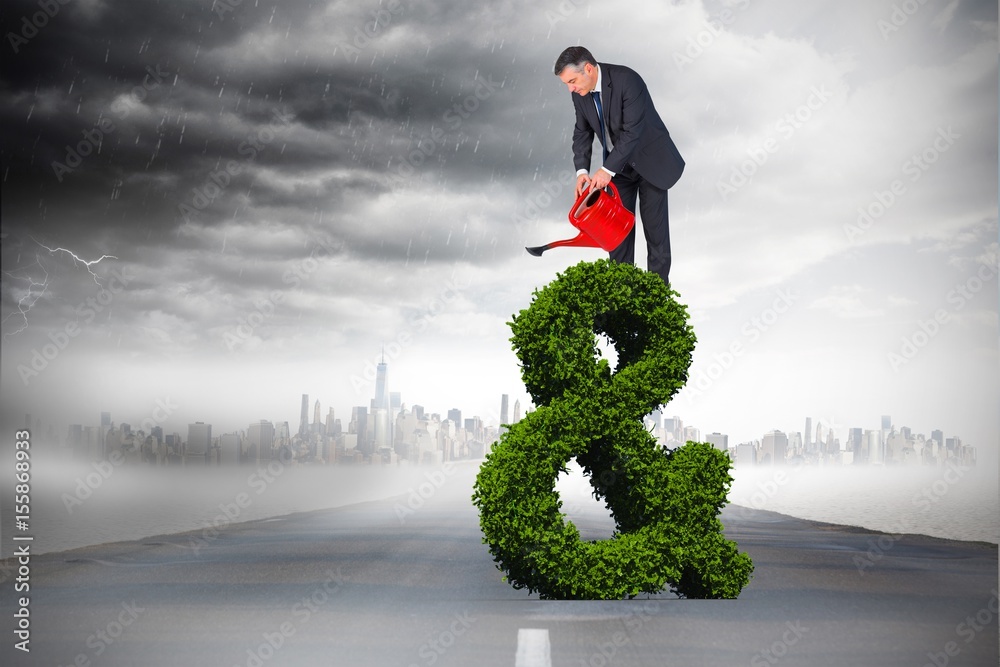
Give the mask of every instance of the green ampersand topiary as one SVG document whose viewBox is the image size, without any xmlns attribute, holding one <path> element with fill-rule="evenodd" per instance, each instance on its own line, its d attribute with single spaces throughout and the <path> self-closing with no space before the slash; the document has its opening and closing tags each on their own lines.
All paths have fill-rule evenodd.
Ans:
<svg viewBox="0 0 1000 667">
<path fill-rule="evenodd" d="M 719 515 L 731 483 L 729 456 L 706 443 L 689 442 L 673 451 L 662 450 L 643 424 L 642 417 L 666 402 L 685 384 L 695 339 L 686 311 L 660 277 L 631 265 L 602 260 L 571 267 L 535 295 L 532 305 L 513 318 L 511 340 L 522 364 L 522 378 L 537 408 L 503 434 L 478 471 L 472 502 L 479 508 L 481 529 L 495 561 L 515 589 L 525 588 L 545 599 L 618 599 L 670 589 L 684 598 L 736 598 L 754 569 L 750 558 L 724 537 Z M 554 483 L 574 456 L 589 477 L 596 496 L 604 499 L 617 526 L 614 535 L 607 540 L 582 541 L 575 525 L 565 519 Z M 618 363 L 613 373 L 607 359 L 598 359 L 595 335 L 605 334 L 618 352 Z"/>
</svg>

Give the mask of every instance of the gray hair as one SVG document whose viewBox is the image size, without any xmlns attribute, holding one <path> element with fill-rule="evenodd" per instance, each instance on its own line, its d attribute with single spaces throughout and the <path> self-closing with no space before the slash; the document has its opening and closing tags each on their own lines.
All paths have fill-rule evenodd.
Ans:
<svg viewBox="0 0 1000 667">
<path fill-rule="evenodd" d="M 585 64 L 589 63 L 597 67 L 597 61 L 587 48 L 580 46 L 572 46 L 567 48 L 560 54 L 555 63 L 554 70 L 554 74 L 558 76 L 562 71 L 568 67 L 572 68 L 576 71 L 582 71 Z"/>
</svg>

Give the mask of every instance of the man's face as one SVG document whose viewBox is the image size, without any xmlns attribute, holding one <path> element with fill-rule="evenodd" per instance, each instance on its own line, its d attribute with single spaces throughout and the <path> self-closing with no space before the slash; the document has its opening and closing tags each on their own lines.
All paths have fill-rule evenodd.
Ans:
<svg viewBox="0 0 1000 667">
<path fill-rule="evenodd" d="M 589 63 L 585 63 L 582 71 L 578 71 L 571 66 L 564 68 L 559 75 L 560 80 L 567 86 L 571 93 L 575 93 L 584 96 L 589 94 L 595 89 L 597 82 L 597 68 L 593 65 Z"/>
</svg>

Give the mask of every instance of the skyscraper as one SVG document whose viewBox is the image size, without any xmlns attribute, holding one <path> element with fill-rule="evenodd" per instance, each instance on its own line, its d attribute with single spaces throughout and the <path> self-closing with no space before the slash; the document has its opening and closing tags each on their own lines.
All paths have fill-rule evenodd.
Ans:
<svg viewBox="0 0 1000 667">
<path fill-rule="evenodd" d="M 863 456 L 863 429 L 855 427 L 851 427 L 848 432 L 848 437 L 847 450 L 853 453 L 853 463 L 858 464 L 864 463 Z"/>
<path fill-rule="evenodd" d="M 356 421 L 357 449 L 367 456 L 372 453 L 371 441 L 368 437 L 368 409 L 363 406 L 358 406 L 354 409 L 356 412 Z"/>
<path fill-rule="evenodd" d="M 780 465 L 786 463 L 786 454 L 788 442 L 787 437 L 784 433 L 778 430 L 774 430 L 765 434 L 761 443 L 759 461 L 762 465 Z"/>
<path fill-rule="evenodd" d="M 302 397 L 300 417 L 300 426 L 298 432 L 300 436 L 305 436 L 308 432 L 309 425 L 308 424 L 308 409 L 309 399 L 308 394 L 303 394 Z"/>
<path fill-rule="evenodd" d="M 249 458 L 248 462 L 255 463 L 273 458 L 274 441 L 275 433 L 274 425 L 270 422 L 266 420 L 262 420 L 249 425 L 247 436 L 247 450 Z"/>
<path fill-rule="evenodd" d="M 334 407 L 330 407 L 326 418 L 325 427 L 325 431 L 326 435 L 331 436 L 336 435 Z"/>
<path fill-rule="evenodd" d="M 833 428 L 828 429 L 827 438 L 825 442 L 825 452 L 828 457 L 835 458 L 839 463 L 841 454 L 840 445 L 839 441 L 836 437 Z"/>
<path fill-rule="evenodd" d="M 708 442 L 721 451 L 728 453 L 729 450 L 728 445 L 728 435 L 722 434 L 717 432 L 713 432 L 706 437 L 707 442 Z"/>
<path fill-rule="evenodd" d="M 683 422 L 680 417 L 675 416 L 671 418 L 665 418 L 663 421 L 663 428 L 668 440 L 671 440 L 681 442 L 684 436 L 684 431 Z"/>
<path fill-rule="evenodd" d="M 317 399 L 314 405 L 314 411 L 313 422 L 311 432 L 318 434 L 320 434 L 322 430 L 321 409 L 320 401 Z"/>
<path fill-rule="evenodd" d="M 101 412 L 101 423 L 99 429 L 99 441 L 98 450 L 96 455 L 100 460 L 108 457 L 110 453 L 106 448 L 108 434 L 113 428 L 110 412 Z"/>
<path fill-rule="evenodd" d="M 757 464 L 757 454 L 756 449 L 752 443 L 739 443 L 736 448 L 736 456 L 735 465 L 741 467 Z"/>
<path fill-rule="evenodd" d="M 212 435 L 211 434 L 211 425 L 203 422 L 197 422 L 193 424 L 189 424 L 185 455 L 189 457 L 207 457 L 211 446 Z"/>
<path fill-rule="evenodd" d="M 519 398 L 515 400 L 513 415 L 513 423 L 520 421 L 521 415 Z"/>
<path fill-rule="evenodd" d="M 884 463 L 884 443 L 881 430 L 866 430 L 864 434 L 864 446 L 868 455 L 867 459 L 869 463 L 880 464 Z"/>
<path fill-rule="evenodd" d="M 509 398 L 508 394 L 502 394 L 501 400 L 500 415 L 500 424 L 508 424 L 508 408 Z"/>
<path fill-rule="evenodd" d="M 803 447 L 806 453 L 810 453 L 812 450 L 812 421 L 811 417 L 806 417 L 805 425 L 805 429 L 803 433 L 804 439 Z"/>
<path fill-rule="evenodd" d="M 384 349 L 383 351 L 382 358 L 377 366 L 374 407 L 388 410 L 390 404 L 389 400 L 388 379 L 388 372 L 384 357 Z"/>
<path fill-rule="evenodd" d="M 892 423 L 891 416 L 887 415 L 883 415 L 881 418 L 881 439 L 883 446 L 888 439 L 889 434 L 893 429 Z"/>
<path fill-rule="evenodd" d="M 390 435 L 391 433 L 388 415 L 388 409 L 384 408 L 376 408 L 373 412 L 372 418 L 374 422 L 373 427 L 374 440 L 373 451 L 379 451 L 391 448 L 392 444 Z"/>
</svg>

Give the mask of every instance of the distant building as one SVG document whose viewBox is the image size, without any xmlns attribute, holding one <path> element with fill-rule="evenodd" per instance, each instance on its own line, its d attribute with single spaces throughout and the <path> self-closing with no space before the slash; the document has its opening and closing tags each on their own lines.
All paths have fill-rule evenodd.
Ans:
<svg viewBox="0 0 1000 667">
<path fill-rule="evenodd" d="M 772 430 L 764 435 L 761 444 L 758 458 L 760 465 L 781 465 L 786 462 L 788 445 L 788 438 L 784 433 L 778 430 Z"/>
<path fill-rule="evenodd" d="M 852 453 L 852 463 L 862 463 L 863 435 L 863 429 L 855 427 L 851 427 L 848 432 L 847 451 Z"/>
<path fill-rule="evenodd" d="M 871 429 L 864 432 L 864 443 L 863 448 L 867 455 L 867 462 L 871 464 L 875 464 L 879 465 L 885 463 L 885 456 L 884 443 L 881 430 L 875 430 Z"/>
<path fill-rule="evenodd" d="M 186 457 L 207 457 L 212 444 L 211 425 L 203 422 L 197 422 L 193 424 L 189 424 L 187 440 L 185 452 Z"/>
<path fill-rule="evenodd" d="M 757 461 L 757 453 L 756 449 L 752 443 L 740 443 L 736 448 L 736 458 L 734 462 L 737 467 L 744 467 L 756 465 Z"/>
<path fill-rule="evenodd" d="M 273 424 L 265 419 L 249 425 L 245 444 L 248 461 L 254 464 L 274 458 L 275 452 L 274 444 L 275 438 L 275 429 Z"/>
<path fill-rule="evenodd" d="M 338 435 L 336 428 L 336 423 L 334 411 L 333 407 L 330 407 L 325 422 L 325 434 L 329 436 L 333 436 Z"/>
<path fill-rule="evenodd" d="M 665 418 L 663 421 L 663 427 L 666 439 L 669 441 L 682 441 L 684 436 L 683 429 L 683 421 L 678 417 L 676 416 L 671 418 Z"/>
<path fill-rule="evenodd" d="M 373 408 L 389 410 L 390 405 L 389 399 L 388 378 L 388 367 L 384 359 L 384 350 L 381 360 L 377 366 L 376 373 L 375 400 Z"/>
<path fill-rule="evenodd" d="M 391 429 L 389 418 L 389 412 L 387 408 L 377 407 L 373 411 L 372 417 L 374 422 L 374 442 L 373 451 L 380 451 L 392 447 Z"/>
<path fill-rule="evenodd" d="M 302 394 L 301 404 L 299 434 L 301 437 L 307 435 L 309 426 L 308 422 L 309 394 Z"/>
<path fill-rule="evenodd" d="M 727 453 L 729 452 L 728 443 L 728 435 L 722 434 L 717 432 L 713 432 L 706 437 L 707 442 L 713 445 L 715 448 Z"/>
<path fill-rule="evenodd" d="M 363 406 L 357 406 L 354 410 L 356 415 L 355 422 L 355 431 L 357 435 L 357 449 L 366 457 L 370 456 L 373 452 L 372 440 L 368 437 L 369 425 L 369 420 L 368 409 Z"/>
</svg>

